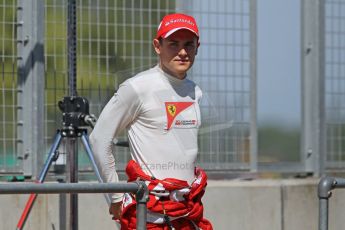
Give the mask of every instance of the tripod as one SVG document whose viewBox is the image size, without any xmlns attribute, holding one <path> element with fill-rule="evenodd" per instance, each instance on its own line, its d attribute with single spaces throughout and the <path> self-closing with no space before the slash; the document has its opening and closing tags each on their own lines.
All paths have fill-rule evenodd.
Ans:
<svg viewBox="0 0 345 230">
<path fill-rule="evenodd" d="M 63 137 L 71 140 L 75 143 L 76 138 L 81 138 L 83 145 L 92 164 L 94 171 L 99 182 L 103 182 L 92 152 L 88 139 L 86 126 L 90 126 L 93 127 L 96 120 L 94 116 L 89 114 L 89 105 L 87 99 L 80 97 L 65 97 L 58 105 L 63 114 L 63 127 L 61 130 L 57 130 L 54 140 L 45 163 L 39 175 L 37 183 L 43 183 L 52 162 L 57 160 L 59 155 L 58 149 Z M 25 223 L 37 197 L 37 194 L 31 194 L 27 202 L 19 221 L 17 225 L 17 230 L 23 229 Z M 77 229 L 77 216 L 71 215 L 70 221 L 72 222 L 73 229 Z M 71 197 L 71 208 L 77 208 L 77 197 Z M 105 197 L 108 205 L 111 203 L 110 199 L 105 193 Z M 73 156 L 71 153 L 70 156 L 76 158 L 77 153 Z M 78 194 L 71 194 L 71 196 L 75 196 Z M 71 169 L 78 170 L 71 166 Z"/>
<path fill-rule="evenodd" d="M 90 160 L 99 182 L 103 182 L 93 156 L 88 140 L 86 127 L 89 126 L 93 127 L 95 121 L 95 117 L 89 114 L 89 105 L 87 99 L 82 97 L 77 97 L 76 82 L 76 61 L 77 35 L 76 12 L 76 0 L 68 0 L 67 34 L 68 74 L 68 96 L 59 101 L 58 106 L 63 113 L 63 118 L 62 129 L 57 131 L 55 138 L 48 154 L 48 157 L 36 183 L 43 183 L 52 162 L 57 160 L 59 154 L 57 150 L 63 138 L 66 138 L 66 147 L 68 154 L 69 176 L 68 181 L 71 183 L 78 183 L 78 166 L 77 139 L 80 137 Z M 78 230 L 78 194 L 70 194 L 69 211 L 68 230 Z M 17 225 L 17 230 L 21 230 L 25 223 L 38 194 L 31 194 L 24 209 L 20 219 Z M 115 145 L 122 146 L 128 146 L 128 143 L 124 142 L 120 142 Z M 110 200 L 108 196 L 105 197 L 109 205 L 110 204 Z"/>
</svg>

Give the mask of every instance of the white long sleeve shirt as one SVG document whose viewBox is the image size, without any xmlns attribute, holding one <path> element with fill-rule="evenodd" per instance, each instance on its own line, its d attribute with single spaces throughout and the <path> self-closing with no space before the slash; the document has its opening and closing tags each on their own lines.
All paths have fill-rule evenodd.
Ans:
<svg viewBox="0 0 345 230">
<path fill-rule="evenodd" d="M 199 103 L 202 95 L 200 88 L 193 82 L 187 79 L 180 80 L 162 71 L 160 67 L 156 66 L 133 77 L 122 83 L 117 91 L 104 108 L 90 136 L 90 143 L 92 147 L 96 162 L 104 182 L 117 182 L 118 178 L 115 168 L 115 162 L 113 150 L 113 140 L 122 130 L 127 129 L 131 156 L 141 167 L 145 173 L 160 179 L 169 178 L 175 178 L 192 182 L 194 178 L 194 167 L 197 155 L 197 132 L 201 123 Z M 112 194 L 112 202 L 119 202 L 122 198 L 122 194 Z"/>
</svg>

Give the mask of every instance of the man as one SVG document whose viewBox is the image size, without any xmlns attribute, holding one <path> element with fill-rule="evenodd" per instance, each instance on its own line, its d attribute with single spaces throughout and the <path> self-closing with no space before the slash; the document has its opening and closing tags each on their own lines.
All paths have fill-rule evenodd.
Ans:
<svg viewBox="0 0 345 230">
<path fill-rule="evenodd" d="M 202 94 L 200 88 L 193 82 L 187 79 L 187 71 L 192 67 L 199 45 L 199 31 L 194 17 L 183 14 L 172 14 L 164 17 L 158 28 L 156 36 L 152 43 L 159 58 L 158 65 L 146 71 L 140 73 L 121 84 L 118 90 L 105 107 L 100 116 L 93 131 L 90 136 L 90 140 L 97 163 L 105 182 L 117 182 L 118 178 L 115 168 L 115 162 L 112 150 L 113 140 L 120 131 L 127 128 L 132 160 L 128 164 L 126 170 L 130 181 L 141 179 L 147 182 L 150 192 L 150 200 L 148 204 L 148 216 L 147 225 L 148 229 L 196 229 L 200 227 L 204 229 L 212 229 L 211 225 L 203 216 L 203 209 L 201 201 L 207 178 L 205 173 L 200 169 L 194 168 L 198 150 L 197 143 L 197 133 L 201 122 L 199 104 Z M 110 210 L 115 219 L 121 219 L 121 229 L 135 229 L 135 199 L 128 194 L 113 194 Z"/>
</svg>

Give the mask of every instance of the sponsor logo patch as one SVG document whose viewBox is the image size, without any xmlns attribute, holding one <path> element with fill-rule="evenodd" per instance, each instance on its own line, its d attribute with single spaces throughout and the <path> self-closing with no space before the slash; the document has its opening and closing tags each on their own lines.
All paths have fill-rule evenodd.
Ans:
<svg viewBox="0 0 345 230">
<path fill-rule="evenodd" d="M 169 130 L 174 122 L 174 120 L 178 114 L 179 114 L 193 104 L 195 103 L 193 102 L 165 102 L 166 113 L 167 117 L 167 130 Z M 194 120 L 179 120 L 175 122 L 177 122 L 181 125 L 186 122 L 190 124 L 189 125 L 194 122 L 195 125 L 196 121 Z M 174 124 L 177 125 L 177 123 Z"/>
<path fill-rule="evenodd" d="M 175 125 L 179 126 L 183 126 L 196 125 L 196 120 L 176 120 L 175 123 Z"/>
</svg>

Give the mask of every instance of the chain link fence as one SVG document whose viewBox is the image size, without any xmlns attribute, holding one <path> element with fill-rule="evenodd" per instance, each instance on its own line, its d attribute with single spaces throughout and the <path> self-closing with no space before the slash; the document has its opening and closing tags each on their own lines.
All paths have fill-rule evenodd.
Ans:
<svg viewBox="0 0 345 230">
<path fill-rule="evenodd" d="M 255 68 L 256 58 L 255 53 L 256 45 L 252 40 L 255 36 L 256 27 L 252 21 L 255 17 L 255 11 L 251 11 L 254 1 L 245 0 L 239 1 L 195 1 L 178 1 L 177 10 L 193 15 L 199 24 L 201 33 L 201 46 L 194 66 L 190 73 L 190 77 L 200 85 L 204 92 L 201 107 L 203 119 L 203 125 L 199 133 L 200 145 L 199 161 L 204 168 L 211 170 L 256 170 L 256 148 L 254 147 L 256 123 L 254 107 L 255 103 Z"/>
<path fill-rule="evenodd" d="M 5 173 L 20 169 L 20 161 L 17 160 L 18 155 L 17 142 L 17 100 L 17 55 L 16 32 L 17 23 L 16 16 L 17 5 L 15 1 L 6 1 L 2 0 L 0 3 L 0 56 L 0 75 L 1 79 L 0 96 L 0 149 L 0 169 L 1 173 Z"/>
<path fill-rule="evenodd" d="M 327 166 L 332 169 L 344 169 L 345 153 L 345 1 L 341 0 L 327 0 L 325 3 L 325 105 L 327 136 L 326 144 L 327 148 Z"/>
<path fill-rule="evenodd" d="M 90 102 L 90 112 L 97 116 L 118 87 L 121 82 L 139 72 L 156 64 L 157 58 L 152 47 L 152 40 L 160 20 L 165 14 L 179 11 L 195 16 L 199 24 L 201 36 L 201 48 L 194 67 L 189 76 L 201 86 L 205 94 L 202 106 L 204 125 L 200 132 L 200 151 L 199 162 L 208 169 L 250 169 L 250 141 L 251 125 L 254 120 L 251 113 L 251 82 L 251 53 L 255 48 L 251 40 L 251 16 L 250 6 L 252 1 L 231 1 L 219 0 L 212 3 L 208 1 L 165 1 L 152 0 L 146 1 L 111 0 L 86 1 L 78 0 L 77 5 L 77 90 L 79 95 L 88 98 Z M 45 0 L 44 39 L 45 88 L 44 93 L 45 104 L 44 109 L 44 144 L 37 157 L 42 161 L 45 157 L 57 129 L 61 127 L 61 114 L 56 103 L 68 94 L 67 65 L 67 1 L 55 0 Z M 2 112 L 1 163 L 4 172 L 21 171 L 22 163 L 31 164 L 30 160 L 25 162 L 25 155 L 18 152 L 17 143 L 22 141 L 17 129 L 18 123 L 16 106 L 19 101 L 16 89 L 18 75 L 16 63 L 16 28 L 18 9 L 14 1 L 2 0 L 1 7 L 3 13 L 2 24 L 2 77 L 1 114 Z M 116 147 L 116 157 L 122 168 L 129 158 L 128 149 Z M 86 155 L 81 150 L 79 155 L 81 170 L 90 168 Z M 65 149 L 60 150 L 64 162 Z M 125 139 L 125 134 L 119 139 Z"/>
<path fill-rule="evenodd" d="M 201 107 L 203 120 L 199 141 L 200 152 L 198 162 L 203 167 L 209 170 L 257 170 L 256 88 L 256 0 L 221 0 L 211 1 L 203 0 L 177 1 L 161 0 L 77 0 L 77 95 L 86 97 L 90 103 L 90 112 L 97 116 L 118 87 L 120 83 L 137 73 L 156 64 L 157 58 L 152 47 L 152 40 L 159 22 L 165 14 L 178 11 L 193 15 L 199 24 L 201 37 L 201 46 L 194 65 L 188 76 L 203 88 L 204 95 Z M 34 162 L 44 161 L 56 131 L 62 124 L 62 115 L 57 105 L 59 100 L 68 95 L 67 56 L 67 0 L 44 0 L 44 18 L 35 25 L 43 30 L 44 50 L 44 109 L 42 123 L 43 134 L 35 139 L 42 139 L 44 144 L 38 146 L 39 150 L 26 153 L 25 143 L 30 142 L 27 136 L 31 134 L 30 130 L 19 128 L 38 116 L 21 111 L 30 105 L 22 101 L 24 88 L 18 86 L 22 79 L 22 74 L 18 69 L 18 62 L 22 61 L 21 48 L 32 38 L 21 33 L 18 29 L 37 22 L 24 19 L 21 14 L 30 10 L 22 6 L 24 0 L 0 0 L 0 74 L 1 80 L 0 93 L 0 174 L 21 173 L 26 170 L 33 173 Z M 325 107 L 327 134 L 327 167 L 343 168 L 345 136 L 344 121 L 345 58 L 344 29 L 345 0 L 327 0 L 322 1 L 325 5 Z M 121 170 L 130 157 L 129 150 L 122 147 L 115 147 L 117 161 Z M 81 170 L 90 171 L 91 167 L 80 146 L 79 161 Z M 65 152 L 62 144 L 59 164 L 65 164 Z M 124 132 L 119 139 L 127 140 Z M 26 120 L 22 125 L 22 115 Z"/>
</svg>

